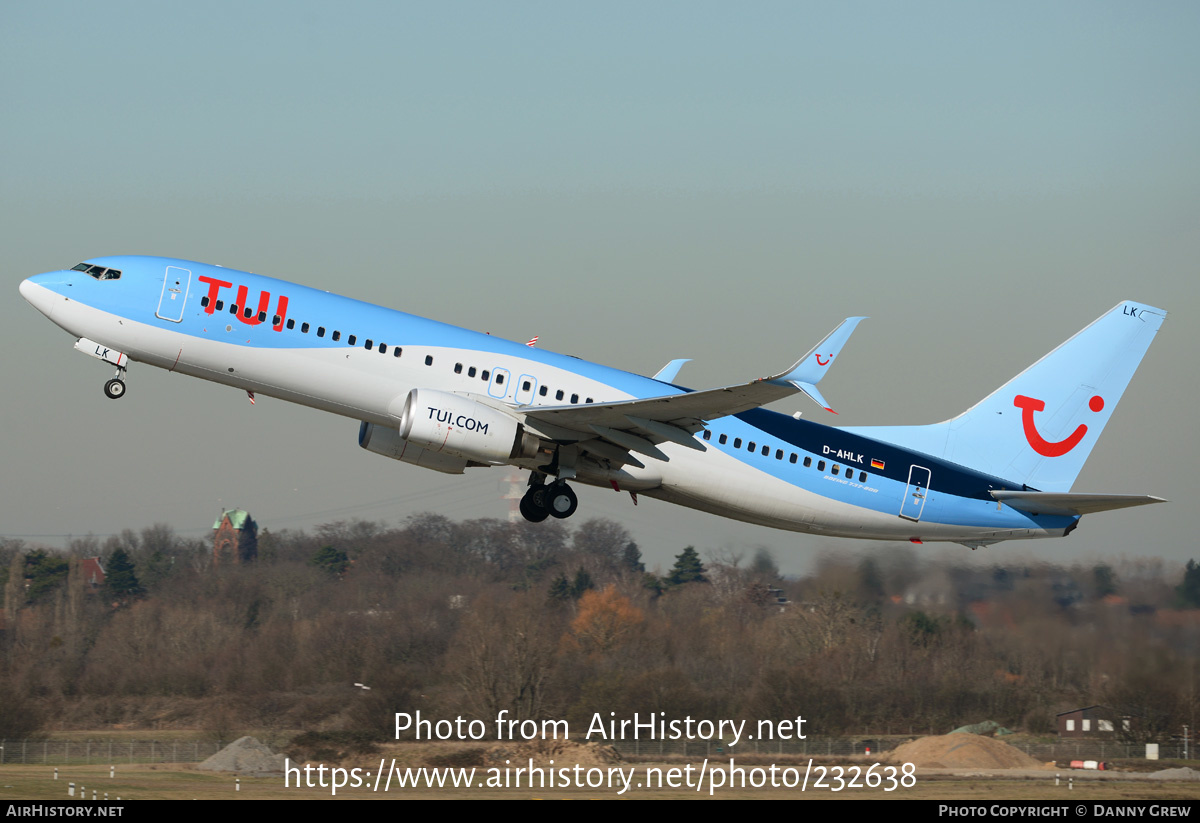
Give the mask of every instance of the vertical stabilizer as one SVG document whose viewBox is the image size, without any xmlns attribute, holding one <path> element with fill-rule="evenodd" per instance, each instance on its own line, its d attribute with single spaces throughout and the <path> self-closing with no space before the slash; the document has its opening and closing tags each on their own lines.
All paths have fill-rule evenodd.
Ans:
<svg viewBox="0 0 1200 823">
<path fill-rule="evenodd" d="M 946 422 L 926 426 L 854 427 L 853 432 L 937 456 L 965 466 L 1043 491 L 1068 492 L 1167 314 L 1164 310 L 1125 300 L 967 411 Z"/>
</svg>

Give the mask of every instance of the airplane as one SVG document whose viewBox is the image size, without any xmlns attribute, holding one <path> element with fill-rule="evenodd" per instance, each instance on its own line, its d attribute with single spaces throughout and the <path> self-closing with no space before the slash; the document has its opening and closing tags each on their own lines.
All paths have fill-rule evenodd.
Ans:
<svg viewBox="0 0 1200 823">
<path fill-rule="evenodd" d="M 308 406 L 359 420 L 358 445 L 371 452 L 450 475 L 488 466 L 516 466 L 531 473 L 519 510 L 528 521 L 571 517 L 579 506 L 572 482 L 658 499 L 741 521 L 792 531 L 860 539 L 958 542 L 973 549 L 1005 540 L 1067 536 L 1087 513 L 1166 501 L 1157 496 L 1077 493 L 1070 490 L 1167 313 L 1127 299 L 962 414 L 930 425 L 833 427 L 761 408 L 773 401 L 803 393 L 832 413 L 817 387 L 862 318 L 849 317 L 788 370 L 738 384 L 696 391 L 674 383 L 685 360 L 674 360 L 648 377 L 265 276 L 191 261 L 149 256 L 113 256 L 30 277 L 19 285 L 27 302 L 76 339 L 75 348 L 117 368 L 103 390 L 113 400 L 125 396 L 129 364 L 139 362 L 247 391 Z"/>
</svg>

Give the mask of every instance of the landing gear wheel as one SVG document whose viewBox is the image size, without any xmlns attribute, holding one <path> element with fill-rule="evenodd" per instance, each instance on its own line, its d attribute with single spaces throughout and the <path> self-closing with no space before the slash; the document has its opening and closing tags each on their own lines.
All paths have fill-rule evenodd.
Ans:
<svg viewBox="0 0 1200 823">
<path fill-rule="evenodd" d="M 126 388 L 124 381 L 119 378 L 111 378 L 104 386 L 104 392 L 107 397 L 111 399 L 119 399 L 125 394 Z"/>
<path fill-rule="evenodd" d="M 559 519 L 566 519 L 575 513 L 578 507 L 577 497 L 573 490 L 564 482 L 556 482 L 547 489 L 546 496 L 547 508 L 550 515 Z"/>
<path fill-rule="evenodd" d="M 519 503 L 519 511 L 525 519 L 531 522 L 543 522 L 551 513 L 546 504 L 546 489 L 544 485 L 532 486 L 521 499 Z"/>
</svg>

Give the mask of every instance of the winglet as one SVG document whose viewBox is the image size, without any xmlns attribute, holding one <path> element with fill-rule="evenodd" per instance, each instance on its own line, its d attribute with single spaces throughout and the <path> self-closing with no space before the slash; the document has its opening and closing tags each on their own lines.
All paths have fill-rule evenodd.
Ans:
<svg viewBox="0 0 1200 823">
<path fill-rule="evenodd" d="M 793 382 L 802 392 L 827 411 L 836 414 L 838 413 L 827 403 L 814 384 L 803 382 Z"/>
<path fill-rule="evenodd" d="M 671 361 L 665 365 L 654 375 L 652 379 L 663 382 L 672 383 L 677 375 L 680 369 L 685 363 L 690 362 L 690 359 L 676 359 Z"/>
<path fill-rule="evenodd" d="M 785 373 L 766 379 L 774 383 L 789 383 L 807 395 L 826 410 L 835 413 L 817 390 L 815 384 L 821 380 L 857 326 L 866 317 L 850 317 L 845 320 Z"/>
</svg>

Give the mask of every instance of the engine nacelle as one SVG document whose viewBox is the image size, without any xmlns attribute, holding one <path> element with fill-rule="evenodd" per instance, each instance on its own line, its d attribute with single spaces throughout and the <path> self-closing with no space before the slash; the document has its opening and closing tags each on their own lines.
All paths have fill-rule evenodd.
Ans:
<svg viewBox="0 0 1200 823">
<path fill-rule="evenodd" d="M 405 462 L 445 473 L 462 474 L 467 466 L 468 460 L 456 456 L 431 452 L 401 438 L 397 430 L 364 421 L 360 426 L 358 439 L 360 447 L 374 453 Z"/>
<path fill-rule="evenodd" d="M 451 455 L 482 463 L 506 463 L 516 458 L 529 458 L 536 456 L 541 439 L 527 432 L 517 417 L 493 406 L 464 396 L 428 389 L 412 389 L 405 402 L 399 428 L 400 437 L 434 453 Z"/>
</svg>

